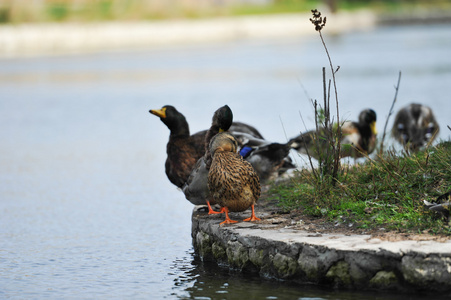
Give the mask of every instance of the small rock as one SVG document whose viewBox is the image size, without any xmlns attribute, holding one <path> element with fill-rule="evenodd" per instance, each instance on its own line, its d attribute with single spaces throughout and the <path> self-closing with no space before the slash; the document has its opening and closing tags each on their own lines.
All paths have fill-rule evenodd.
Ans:
<svg viewBox="0 0 451 300">
<path fill-rule="evenodd" d="M 322 237 L 322 234 L 317 233 L 317 234 L 306 235 L 308 236 L 306 237 Z"/>
<path fill-rule="evenodd" d="M 285 218 L 277 217 L 275 218 L 269 219 L 268 221 L 272 224 L 280 224 L 284 222 L 285 221 L 287 220 Z"/>
<path fill-rule="evenodd" d="M 365 213 L 370 214 L 372 213 L 373 209 L 374 208 L 366 207 L 364 210 Z"/>
</svg>

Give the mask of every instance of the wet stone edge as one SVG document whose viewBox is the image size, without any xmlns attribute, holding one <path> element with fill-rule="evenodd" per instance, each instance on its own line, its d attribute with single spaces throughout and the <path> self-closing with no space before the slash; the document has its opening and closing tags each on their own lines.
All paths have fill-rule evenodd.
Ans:
<svg viewBox="0 0 451 300">
<path fill-rule="evenodd" d="M 243 272 L 255 273 L 262 277 L 295 282 L 301 284 L 313 284 L 342 289 L 371 290 L 440 292 L 451 296 L 451 257 L 437 254 L 425 254 L 414 252 L 399 254 L 388 251 L 358 250 L 354 251 L 334 249 L 329 247 L 301 242 L 278 241 L 257 236 L 239 234 L 240 229 L 235 226 L 219 226 L 220 219 L 210 218 L 203 213 L 194 211 L 192 218 L 192 234 L 193 246 L 197 255 L 204 261 L 214 261 L 221 267 L 225 267 Z"/>
</svg>

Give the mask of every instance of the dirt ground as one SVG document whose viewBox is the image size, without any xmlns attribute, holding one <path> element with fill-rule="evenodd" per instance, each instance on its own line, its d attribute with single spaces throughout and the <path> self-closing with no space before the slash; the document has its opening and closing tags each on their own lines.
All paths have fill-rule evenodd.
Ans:
<svg viewBox="0 0 451 300">
<path fill-rule="evenodd" d="M 357 234 L 366 235 L 383 240 L 393 241 L 410 240 L 423 241 L 432 240 L 442 242 L 450 241 L 451 237 L 443 235 L 431 235 L 429 232 L 425 231 L 420 234 L 393 231 L 389 231 L 382 227 L 371 229 L 366 229 L 358 228 L 358 225 L 347 222 L 340 222 L 334 223 L 329 221 L 324 218 L 317 218 L 305 215 L 301 210 L 283 211 L 277 205 L 276 200 L 271 200 L 263 194 L 256 206 L 256 215 L 262 214 L 261 220 L 257 223 L 264 224 L 278 225 L 270 228 L 287 228 L 297 230 L 309 231 L 314 235 L 318 235 L 326 233 L 332 233 L 348 235 L 353 235 Z"/>
</svg>

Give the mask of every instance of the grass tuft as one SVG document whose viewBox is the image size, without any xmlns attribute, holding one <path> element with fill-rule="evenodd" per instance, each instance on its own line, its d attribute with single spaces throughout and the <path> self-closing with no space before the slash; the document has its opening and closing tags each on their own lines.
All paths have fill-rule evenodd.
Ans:
<svg viewBox="0 0 451 300">
<path fill-rule="evenodd" d="M 336 186 L 324 183 L 318 184 L 318 180 L 311 171 L 301 170 L 287 183 L 275 185 L 270 189 L 269 194 L 280 199 L 279 204 L 286 210 L 299 210 L 306 215 L 316 217 L 323 217 L 328 221 L 353 223 L 359 228 L 377 229 L 382 227 L 388 230 L 416 233 L 426 231 L 433 233 L 451 235 L 450 226 L 440 216 L 424 207 L 423 200 L 433 202 L 440 195 L 450 190 L 451 174 L 451 141 L 446 141 L 428 149 L 411 155 L 401 154 L 390 151 L 371 159 L 360 165 L 345 166 L 339 176 Z"/>
</svg>

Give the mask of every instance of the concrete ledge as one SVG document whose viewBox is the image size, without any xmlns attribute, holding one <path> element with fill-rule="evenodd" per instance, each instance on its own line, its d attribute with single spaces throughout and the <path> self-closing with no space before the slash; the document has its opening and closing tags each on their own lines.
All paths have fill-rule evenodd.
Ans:
<svg viewBox="0 0 451 300">
<path fill-rule="evenodd" d="M 366 290 L 371 289 L 405 291 L 418 291 L 439 292 L 451 296 L 451 241 L 442 242 L 432 241 L 401 241 L 391 242 L 373 238 L 368 235 L 318 234 L 305 231 L 281 228 L 272 225 L 243 222 L 226 226 L 218 226 L 223 218 L 194 211 L 192 217 L 192 235 L 195 252 L 204 260 L 216 261 L 218 265 L 243 271 L 257 273 L 263 277 L 299 282 L 331 286 L 337 288 Z M 231 215 L 240 221 L 246 217 L 248 213 Z M 271 218 L 267 213 L 262 219 Z"/>
</svg>

